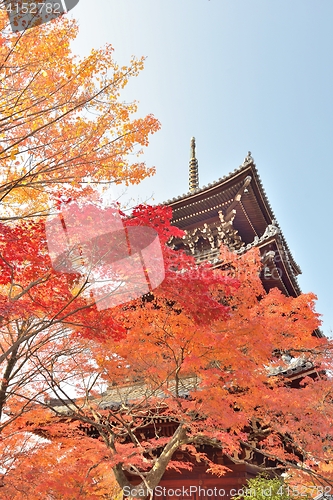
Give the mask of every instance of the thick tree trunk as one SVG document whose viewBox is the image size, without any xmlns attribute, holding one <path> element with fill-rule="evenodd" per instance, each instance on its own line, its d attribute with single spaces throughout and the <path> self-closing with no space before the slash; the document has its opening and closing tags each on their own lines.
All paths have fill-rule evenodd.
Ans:
<svg viewBox="0 0 333 500">
<path fill-rule="evenodd" d="M 124 494 L 124 498 L 131 500 L 147 500 L 152 498 L 152 492 L 160 482 L 166 470 L 167 466 L 176 450 L 186 441 L 186 429 L 184 426 L 180 425 L 177 429 L 168 443 L 165 447 L 152 468 L 146 475 L 144 479 L 140 484 L 136 485 L 131 484 L 127 478 L 120 463 L 113 469 L 116 479 Z"/>
<path fill-rule="evenodd" d="M 17 355 L 19 347 L 18 345 L 12 352 L 7 362 L 7 364 L 2 376 L 2 381 L 0 385 L 0 419 L 2 419 L 3 415 L 4 406 L 6 402 L 7 396 L 7 392 L 11 375 L 17 361 Z M 0 430 L 1 433 L 1 427 Z"/>
</svg>

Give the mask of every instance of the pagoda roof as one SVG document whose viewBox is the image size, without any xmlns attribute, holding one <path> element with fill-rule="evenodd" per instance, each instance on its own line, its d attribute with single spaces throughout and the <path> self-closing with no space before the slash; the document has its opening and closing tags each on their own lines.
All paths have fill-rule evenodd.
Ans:
<svg viewBox="0 0 333 500">
<path fill-rule="evenodd" d="M 173 214 L 172 223 L 181 229 L 189 231 L 204 225 L 217 223 L 220 211 L 225 216 L 234 211 L 233 227 L 237 230 L 243 242 L 243 246 L 236 253 L 242 253 L 255 246 L 259 247 L 263 251 L 275 252 L 279 257 L 280 267 L 282 274 L 282 278 L 278 284 L 275 278 L 269 284 L 269 278 L 265 279 L 267 289 L 277 285 L 287 295 L 298 296 L 301 292 L 296 277 L 301 274 L 301 270 L 292 255 L 285 238 L 277 221 L 262 183 L 256 166 L 250 152 L 242 165 L 215 182 L 169 200 L 163 204 L 172 207 Z M 271 271 L 274 271 L 274 263 L 270 263 Z"/>
</svg>

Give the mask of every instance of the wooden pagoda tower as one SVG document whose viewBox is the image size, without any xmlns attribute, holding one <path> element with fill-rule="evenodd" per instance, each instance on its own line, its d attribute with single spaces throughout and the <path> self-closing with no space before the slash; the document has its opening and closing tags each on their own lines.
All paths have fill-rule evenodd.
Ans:
<svg viewBox="0 0 333 500">
<path fill-rule="evenodd" d="M 263 264 L 261 278 L 266 291 L 277 286 L 287 296 L 297 297 L 301 292 L 296 278 L 301 272 L 291 253 L 271 207 L 250 151 L 240 167 L 213 183 L 200 188 L 199 181 L 198 162 L 195 149 L 195 139 L 191 138 L 191 153 L 189 165 L 189 192 L 164 203 L 173 209 L 173 224 L 186 232 L 183 239 L 175 239 L 170 243 L 177 249 L 183 249 L 194 256 L 197 262 L 208 261 L 218 268 L 220 262 L 220 247 L 222 243 L 240 255 L 255 246 L 259 249 Z M 154 494 L 154 499 L 173 500 L 217 500 L 222 498 L 221 492 L 225 491 L 225 500 L 227 500 L 246 483 L 246 480 L 257 475 L 261 466 L 273 466 L 260 455 L 248 449 L 243 452 L 245 456 L 239 456 L 239 462 L 246 460 L 247 464 L 235 462 L 225 457 L 219 449 L 203 449 L 214 462 L 228 466 L 232 470 L 221 478 L 206 473 L 204 464 L 194 464 L 192 471 L 184 471 L 180 474 L 174 471 L 167 471 L 161 481 L 159 491 L 162 495 Z M 297 384 L 304 375 L 313 375 L 313 365 L 302 362 L 292 366 L 283 374 Z M 177 452 L 174 459 L 183 460 L 183 453 Z"/>
</svg>

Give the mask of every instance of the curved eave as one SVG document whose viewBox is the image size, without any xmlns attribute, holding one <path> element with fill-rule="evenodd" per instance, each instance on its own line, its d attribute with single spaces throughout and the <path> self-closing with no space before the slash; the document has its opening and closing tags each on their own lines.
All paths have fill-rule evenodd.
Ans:
<svg viewBox="0 0 333 500">
<path fill-rule="evenodd" d="M 268 273 L 263 270 L 262 277 L 262 281 L 266 291 L 275 287 L 279 288 L 284 293 L 288 296 L 296 297 L 300 295 L 301 291 L 295 274 L 292 268 L 292 266 L 284 249 L 282 238 L 280 234 L 278 234 L 258 245 L 258 247 L 262 256 L 269 251 L 273 251 L 275 254 L 274 259 L 264 263 L 264 267 L 269 269 Z"/>
<path fill-rule="evenodd" d="M 268 225 L 273 224 L 280 229 L 281 246 L 286 255 L 284 260 L 288 261 L 293 275 L 301 274 L 301 270 L 293 258 L 286 241 L 277 222 L 256 167 L 253 161 L 247 161 L 233 172 L 215 182 L 193 192 L 185 194 L 162 203 L 171 207 L 173 211 L 173 224 L 182 229 L 190 229 L 217 218 L 218 211 L 225 213 L 233 201 L 237 192 L 244 184 L 246 177 L 250 176 L 252 180 L 248 188 L 247 193 L 242 196 L 241 205 L 237 206 L 234 224 L 245 244 L 250 244 L 255 238 L 263 235 Z M 296 289 L 300 290 L 297 284 Z"/>
</svg>

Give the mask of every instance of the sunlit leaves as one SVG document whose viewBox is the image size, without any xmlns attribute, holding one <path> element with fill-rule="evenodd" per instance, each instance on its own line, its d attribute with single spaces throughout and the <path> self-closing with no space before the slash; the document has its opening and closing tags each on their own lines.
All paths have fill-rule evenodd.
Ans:
<svg viewBox="0 0 333 500">
<path fill-rule="evenodd" d="M 128 66 L 120 66 L 114 61 L 111 44 L 99 50 L 94 50 L 85 58 L 80 60 L 71 53 L 70 43 L 76 36 L 77 28 L 74 22 L 63 17 L 18 35 L 4 29 L 4 42 L 0 48 L 0 118 L 0 165 L 1 169 L 0 192 L 2 203 L 11 208 L 6 214 L 24 214 L 44 210 L 54 203 L 54 197 L 59 193 L 78 196 L 91 195 L 96 183 L 136 183 L 154 171 L 135 159 L 142 147 L 148 145 L 148 136 L 159 129 L 159 122 L 151 115 L 141 119 L 136 116 L 137 108 L 136 103 L 124 103 L 121 99 L 121 92 L 130 78 L 136 76 L 143 68 L 143 59 L 132 59 Z M 5 11 L 0 12 L 0 24 L 4 27 L 7 23 Z M 14 160 L 19 161 L 18 168 L 13 169 Z"/>
</svg>

